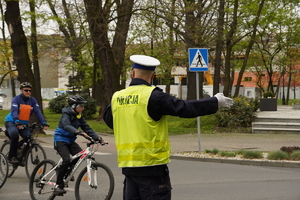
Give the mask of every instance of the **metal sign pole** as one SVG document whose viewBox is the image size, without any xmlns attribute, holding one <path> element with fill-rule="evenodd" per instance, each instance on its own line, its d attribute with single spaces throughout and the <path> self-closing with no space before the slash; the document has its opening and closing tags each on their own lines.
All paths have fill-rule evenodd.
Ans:
<svg viewBox="0 0 300 200">
<path fill-rule="evenodd" d="M 197 117 L 197 121 L 198 137 L 198 153 L 201 153 L 201 149 L 200 136 L 200 116 Z M 199 72 L 196 72 L 196 95 L 198 101 L 200 97 L 199 96 Z"/>
<path fill-rule="evenodd" d="M 208 49 L 198 48 L 190 48 L 188 49 L 189 61 L 189 70 L 192 72 L 196 72 L 196 90 L 197 100 L 199 100 L 199 73 L 197 72 L 201 72 L 208 71 Z M 200 116 L 197 117 L 198 137 L 198 152 L 201 153 L 200 134 Z"/>
</svg>

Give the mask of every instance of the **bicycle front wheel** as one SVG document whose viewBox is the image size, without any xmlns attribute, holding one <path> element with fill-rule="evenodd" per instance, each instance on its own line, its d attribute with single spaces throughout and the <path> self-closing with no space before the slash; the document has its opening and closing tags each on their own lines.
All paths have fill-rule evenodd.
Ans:
<svg viewBox="0 0 300 200">
<path fill-rule="evenodd" d="M 5 184 L 8 174 L 8 162 L 4 154 L 0 153 L 0 188 Z"/>
<path fill-rule="evenodd" d="M 53 192 L 56 182 L 56 170 L 52 170 L 55 165 L 56 165 L 54 161 L 50 160 L 43 160 L 35 167 L 32 173 L 30 178 L 29 189 L 30 195 L 32 200 L 43 200 L 48 199 L 48 197 L 52 196 Z M 44 175 L 47 174 L 45 178 Z"/>
<path fill-rule="evenodd" d="M 75 194 L 76 200 L 87 200 L 85 199 L 94 200 L 109 200 L 111 197 L 113 193 L 114 189 L 114 177 L 112 172 L 109 167 L 101 163 L 93 163 L 92 162 L 90 178 L 91 176 L 91 185 L 89 185 L 88 180 L 87 167 L 84 168 L 80 173 L 77 180 L 76 179 L 75 190 Z"/>
<path fill-rule="evenodd" d="M 29 180 L 31 175 L 31 174 L 33 170 L 37 165 L 38 164 L 42 161 L 46 159 L 46 154 L 44 149 L 38 144 L 33 144 L 29 149 L 25 158 L 25 168 L 26 174 Z"/>
<path fill-rule="evenodd" d="M 4 154 L 8 161 L 8 159 L 10 148 L 10 140 L 6 140 L 1 147 L 0 152 Z M 17 164 L 13 164 L 15 165 L 8 163 L 8 177 L 11 177 L 14 173 L 18 166 Z"/>
</svg>

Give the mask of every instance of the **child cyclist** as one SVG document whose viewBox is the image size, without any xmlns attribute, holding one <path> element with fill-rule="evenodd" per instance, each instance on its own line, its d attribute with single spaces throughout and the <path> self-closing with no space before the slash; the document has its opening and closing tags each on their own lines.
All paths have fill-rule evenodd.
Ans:
<svg viewBox="0 0 300 200">
<path fill-rule="evenodd" d="M 84 108 L 84 104 L 88 102 L 82 97 L 78 95 L 68 97 L 68 101 L 69 107 L 62 109 L 62 115 L 59 122 L 58 126 L 54 133 L 54 148 L 62 158 L 63 160 L 62 164 L 59 169 L 58 172 L 56 184 L 56 188 L 54 190 L 54 194 L 58 195 L 67 193 L 64 189 L 64 184 L 63 179 L 68 170 L 68 167 L 71 166 L 70 159 L 70 154 L 73 156 L 82 151 L 81 147 L 75 142 L 77 134 L 81 134 L 85 137 L 89 136 L 96 140 L 103 142 L 102 138 L 96 133 L 92 130 L 85 120 L 82 114 Z M 80 127 L 82 131 L 78 130 Z M 78 161 L 76 160 L 72 164 Z"/>
</svg>

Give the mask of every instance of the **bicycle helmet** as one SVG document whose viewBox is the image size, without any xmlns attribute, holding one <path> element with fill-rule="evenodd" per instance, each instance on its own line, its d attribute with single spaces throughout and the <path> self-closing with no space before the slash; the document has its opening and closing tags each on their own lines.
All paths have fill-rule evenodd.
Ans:
<svg viewBox="0 0 300 200">
<path fill-rule="evenodd" d="M 28 82 L 24 82 L 20 84 L 20 89 L 22 89 L 26 87 L 32 88 L 32 85 Z"/>
<path fill-rule="evenodd" d="M 68 98 L 68 102 L 69 106 L 73 109 L 76 109 L 78 105 L 87 103 L 87 101 L 82 97 L 78 95 L 73 95 L 75 96 L 69 96 Z"/>
</svg>

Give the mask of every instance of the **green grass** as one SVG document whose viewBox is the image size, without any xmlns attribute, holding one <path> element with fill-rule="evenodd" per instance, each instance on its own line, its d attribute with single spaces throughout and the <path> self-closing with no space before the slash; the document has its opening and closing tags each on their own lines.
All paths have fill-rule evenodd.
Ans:
<svg viewBox="0 0 300 200">
<path fill-rule="evenodd" d="M 268 159 L 271 160 L 287 160 L 289 158 L 289 154 L 287 152 L 281 151 L 280 150 L 278 151 L 270 152 L 268 155 Z"/>
<path fill-rule="evenodd" d="M 171 116 L 167 116 L 169 130 L 169 134 L 172 135 L 193 134 L 197 134 L 198 130 L 197 125 L 197 118 L 182 118 Z M 200 130 L 201 134 L 205 134 L 224 133 L 224 132 L 231 133 L 251 133 L 251 127 L 249 128 L 238 127 L 230 128 L 216 127 L 217 120 L 214 114 L 210 115 L 200 117 Z M 93 130 L 99 133 L 104 133 L 113 134 L 113 130 L 106 126 L 105 121 L 87 120 L 88 123 Z M 54 130 L 57 127 L 61 114 L 56 114 L 52 113 L 46 108 L 44 112 L 47 123 L 50 124 L 50 130 Z M 4 125 L 5 116 L 11 111 L 7 110 L 0 110 L 0 125 Z M 289 104 L 290 105 L 298 100 L 290 99 Z M 281 105 L 281 99 L 278 99 L 278 105 Z M 98 116 L 95 116 L 95 120 L 96 118 Z"/>
<path fill-rule="evenodd" d="M 219 153 L 219 150 L 215 148 L 212 150 L 205 150 L 205 153 L 210 153 L 215 155 Z"/>
<path fill-rule="evenodd" d="M 290 159 L 295 161 L 299 161 L 300 159 L 300 150 L 295 150 L 297 151 L 293 151 L 290 156 Z"/>
<path fill-rule="evenodd" d="M 196 134 L 197 132 L 197 118 L 190 118 L 188 119 L 171 116 L 167 116 L 168 121 L 169 125 L 169 134 L 171 135 L 190 134 Z M 213 133 L 213 129 L 216 123 L 215 124 L 215 119 L 214 115 L 210 115 L 208 116 L 204 116 L 200 118 L 201 129 L 201 133 Z M 104 133 L 113 134 L 113 130 L 112 130 L 107 126 L 103 120 L 101 121 L 91 120 L 87 120 L 87 122 L 93 130 L 99 133 Z M 50 126 L 49 130 L 53 130 L 57 127 L 61 114 L 59 114 L 51 113 L 47 108 L 45 109 L 44 110 L 44 114 L 47 122 Z M 4 125 L 4 122 L 6 115 L 11 111 L 7 110 L 0 110 L 0 121 L 0 125 Z"/>
<path fill-rule="evenodd" d="M 262 152 L 254 151 L 245 151 L 242 156 L 243 158 L 248 159 L 259 159 L 263 157 Z"/>
<path fill-rule="evenodd" d="M 230 152 L 223 151 L 219 152 L 219 155 L 222 157 L 236 157 L 236 154 L 234 152 Z"/>
<path fill-rule="evenodd" d="M 87 120 L 87 122 L 93 130 L 99 133 L 106 133 L 111 134 L 114 132 L 108 127 L 107 127 L 104 121 L 98 122 L 100 121 L 92 120 Z M 48 109 L 44 109 L 44 114 L 47 122 L 50 126 L 50 128 L 48 129 L 52 130 L 56 129 L 57 126 L 60 118 L 61 116 L 61 114 L 50 113 Z M 4 125 L 4 122 L 6 115 L 11 111 L 7 110 L 0 110 L 0 119 L 3 119 L 1 120 L 0 121 L 0 125 Z"/>
<path fill-rule="evenodd" d="M 289 99 L 288 105 L 291 106 L 295 103 L 300 103 L 300 100 L 298 99 Z M 282 99 L 277 99 L 277 105 L 282 105 Z"/>
<path fill-rule="evenodd" d="M 169 134 L 171 135 L 190 134 L 195 134 L 198 132 L 197 123 L 197 118 L 183 118 L 171 116 L 167 116 L 169 128 Z M 200 129 L 201 133 L 206 134 L 213 134 L 214 132 L 214 128 L 216 124 L 216 117 L 213 115 L 209 115 L 205 116 L 201 116 L 200 119 Z"/>
</svg>

